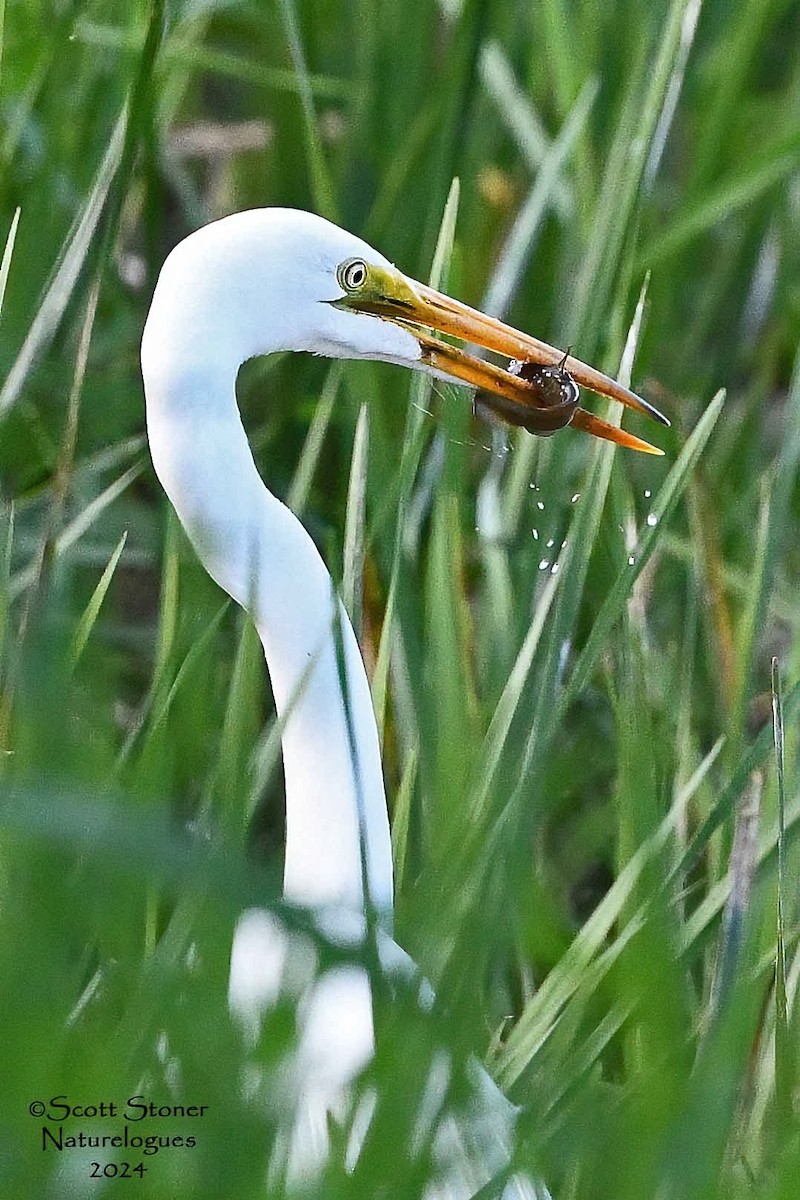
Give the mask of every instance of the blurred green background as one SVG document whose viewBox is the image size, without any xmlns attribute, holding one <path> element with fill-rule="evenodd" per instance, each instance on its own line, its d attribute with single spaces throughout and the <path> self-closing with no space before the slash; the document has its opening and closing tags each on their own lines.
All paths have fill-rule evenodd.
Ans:
<svg viewBox="0 0 800 1200">
<path fill-rule="evenodd" d="M 195 0 L 165 4 L 10 0 L 0 5 L 0 295 L 0 1029 L 0 1197 L 252 1197 L 284 1192 L 265 1172 L 280 1113 L 244 1101 L 239 1079 L 249 1057 L 225 1009 L 232 923 L 244 903 L 279 904 L 283 782 L 268 683 L 254 631 L 202 572 L 163 496 L 147 456 L 138 345 L 150 295 L 165 253 L 194 227 L 233 210 L 270 204 L 312 208 L 366 238 L 412 276 L 428 279 L 615 374 L 622 369 L 673 421 L 669 432 L 627 415 L 626 424 L 665 449 L 663 460 L 614 451 L 570 430 L 546 441 L 492 427 L 473 414 L 468 394 L 377 363 L 335 364 L 297 354 L 249 364 L 240 377 L 240 407 L 265 480 L 306 522 L 346 599 L 361 639 L 381 723 L 398 880 L 397 936 L 438 989 L 434 1014 L 420 1014 L 410 995 L 375 1000 L 382 1047 L 362 1086 L 375 1085 L 379 1105 L 367 1152 L 350 1175 L 338 1140 L 319 1196 L 422 1196 L 427 1163 L 408 1152 L 431 1053 L 444 1043 L 461 1066 L 476 1053 L 523 1108 L 515 1162 L 545 1176 L 555 1197 L 796 1197 L 800 1163 L 797 1117 L 797 777 L 800 387 L 794 368 L 800 307 L 800 7 L 792 0 L 501 3 L 497 0 Z M 141 1132 L 198 1135 L 194 1150 L 160 1150 L 136 1179 L 89 1179 L 96 1151 L 45 1152 L 28 1104 L 62 1094 L 82 1105 L 141 1093 L 159 1102 L 208 1104 L 202 1129 L 164 1121 Z M 257 1054 L 268 1064 L 291 1044 L 294 1015 L 289 1004 L 271 1016 Z M 782 680 L 786 771 L 779 788 L 772 718 Z"/>
</svg>

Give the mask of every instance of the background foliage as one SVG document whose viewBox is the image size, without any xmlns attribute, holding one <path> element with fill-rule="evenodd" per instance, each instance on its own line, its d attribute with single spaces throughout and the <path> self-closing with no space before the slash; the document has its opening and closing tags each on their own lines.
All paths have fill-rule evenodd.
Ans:
<svg viewBox="0 0 800 1200">
<path fill-rule="evenodd" d="M 350 1177 L 335 1154 L 319 1195 L 420 1195 L 425 1170 L 406 1150 L 433 1045 L 483 1057 L 524 1110 L 517 1153 L 560 1197 L 794 1197 L 800 1166 L 797 1126 L 797 776 L 800 388 L 794 369 L 800 301 L 800 45 L 794 0 L 504 4 L 490 0 L 192 0 L 169 4 L 11 0 L 0 6 L 0 229 L 8 244 L 0 276 L 0 685 L 0 886 L 3 1196 L 105 1196 L 261 1196 L 276 1113 L 244 1102 L 238 1082 L 246 1054 L 225 1010 L 227 959 L 234 916 L 247 901 L 279 904 L 282 784 L 267 681 L 255 635 L 199 568 L 157 485 L 146 450 L 137 348 L 152 286 L 167 250 L 193 227 L 235 208 L 274 204 L 313 208 L 372 241 L 413 276 L 428 278 L 615 373 L 621 368 L 674 422 L 658 434 L 664 460 L 621 454 L 570 431 L 546 441 L 493 429 L 472 414 L 468 397 L 386 366 L 279 356 L 241 372 L 240 405 L 266 480 L 305 520 L 342 587 L 362 640 L 382 727 L 398 876 L 397 937 L 438 987 L 433 1017 L 400 998 L 377 1000 L 383 1046 L 370 1073 L 381 1097 L 370 1150 Z M 201 1129 L 164 1121 L 146 1132 L 198 1133 L 196 1149 L 160 1151 L 139 1181 L 89 1182 L 90 1152 L 44 1153 L 29 1103 L 61 1094 L 85 1104 L 142 1092 L 159 1101 L 209 1104 Z M 784 823 L 779 814 L 769 696 L 783 678 Z M 290 1008 L 273 1016 L 258 1052 L 269 1061 L 293 1036 Z"/>
</svg>

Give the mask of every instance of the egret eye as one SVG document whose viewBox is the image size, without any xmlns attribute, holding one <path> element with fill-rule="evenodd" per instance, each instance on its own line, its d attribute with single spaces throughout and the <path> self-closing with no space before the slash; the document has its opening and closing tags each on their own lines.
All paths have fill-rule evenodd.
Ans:
<svg viewBox="0 0 800 1200">
<path fill-rule="evenodd" d="M 337 277 L 340 284 L 345 291 L 350 292 L 358 290 L 366 283 L 368 270 L 367 265 L 362 259 L 354 258 L 346 261 L 340 265 L 337 271 Z"/>
</svg>

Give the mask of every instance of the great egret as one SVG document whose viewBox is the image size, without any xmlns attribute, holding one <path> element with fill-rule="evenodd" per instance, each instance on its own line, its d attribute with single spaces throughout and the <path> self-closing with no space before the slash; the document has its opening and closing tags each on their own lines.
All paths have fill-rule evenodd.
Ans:
<svg viewBox="0 0 800 1200">
<path fill-rule="evenodd" d="M 263 644 L 278 714 L 285 720 L 282 739 L 286 802 L 285 897 L 312 910 L 328 935 L 355 944 L 364 937 L 365 887 L 381 928 L 381 956 L 392 970 L 404 957 L 391 940 L 393 881 L 390 837 L 378 738 L 368 681 L 355 636 L 341 604 L 335 613 L 331 579 L 310 537 L 290 511 L 267 490 L 256 468 L 238 412 L 234 387 L 240 364 L 254 356 L 289 350 L 346 358 L 381 359 L 480 387 L 482 401 L 507 420 L 537 432 L 551 432 L 568 424 L 634 449 L 661 452 L 577 407 L 572 396 L 543 403 L 541 388 L 428 333 L 435 330 L 525 363 L 558 364 L 563 353 L 406 277 L 364 241 L 307 212 L 276 208 L 243 212 L 212 223 L 189 236 L 167 257 L 158 281 L 141 343 L 149 441 L 155 470 L 204 566 L 221 587 L 251 614 Z M 305 1116 L 296 1126 L 289 1156 L 306 1165 L 325 1153 L 327 1112 L 373 1054 L 371 993 L 366 973 L 356 966 L 330 970 L 306 988 L 297 1079 Z M 230 998 L 231 1008 L 254 1026 L 285 980 L 288 942 L 279 923 L 265 913 L 248 913 L 239 922 L 232 951 Z M 569 373 L 579 384 L 661 419 L 660 414 L 624 387 L 573 358 Z"/>
</svg>

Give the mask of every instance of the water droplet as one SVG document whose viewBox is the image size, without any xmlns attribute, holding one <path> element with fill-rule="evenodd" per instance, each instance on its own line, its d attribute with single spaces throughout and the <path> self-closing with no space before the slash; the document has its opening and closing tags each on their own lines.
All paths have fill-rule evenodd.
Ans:
<svg viewBox="0 0 800 1200">
<path fill-rule="evenodd" d="M 633 555 L 628 556 L 628 565 L 634 565 L 635 560 Z"/>
<path fill-rule="evenodd" d="M 539 562 L 539 570 L 542 571 L 547 569 L 549 565 L 549 560 L 544 559 Z"/>
<path fill-rule="evenodd" d="M 547 541 L 546 546 L 547 549 L 552 548 L 554 544 L 554 540 L 555 539 L 551 538 Z"/>
<path fill-rule="evenodd" d="M 652 493 L 650 489 L 645 489 L 644 493 L 644 497 L 646 498 L 650 498 Z"/>
<path fill-rule="evenodd" d="M 658 519 L 655 513 L 650 513 L 647 517 L 647 525 L 652 527 L 656 526 Z"/>
<path fill-rule="evenodd" d="M 551 570 L 551 575 L 555 575 L 558 571 L 559 567 L 559 562 L 555 562 L 552 567 Z"/>
<path fill-rule="evenodd" d="M 579 500 L 580 496 L 580 493 L 575 493 L 571 498 L 571 503 L 575 503 Z"/>
<path fill-rule="evenodd" d="M 534 539 L 537 540 L 539 536 L 538 531 L 535 527 L 531 531 Z"/>
<path fill-rule="evenodd" d="M 544 510 L 545 504 L 541 501 L 537 501 L 537 507 L 540 511 Z"/>
</svg>

